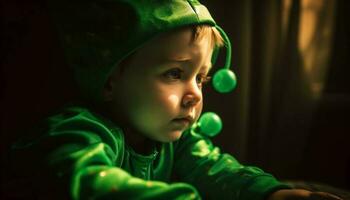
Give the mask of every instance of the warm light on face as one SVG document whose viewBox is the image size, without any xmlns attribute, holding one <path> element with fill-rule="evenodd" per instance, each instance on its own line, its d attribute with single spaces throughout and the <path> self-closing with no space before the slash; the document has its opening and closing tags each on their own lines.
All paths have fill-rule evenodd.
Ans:
<svg viewBox="0 0 350 200">
<path fill-rule="evenodd" d="M 147 43 L 130 57 L 128 64 L 124 69 L 122 74 L 116 79 L 112 100 L 112 109 L 116 119 L 121 117 L 125 119 L 129 125 L 141 135 L 156 141 L 165 142 L 169 142 L 179 139 L 184 131 L 189 128 L 194 119 L 198 119 L 202 109 L 202 77 L 207 75 L 211 62 L 212 47 L 210 39 L 203 38 L 193 41 L 192 28 L 184 28 L 172 32 L 163 34 Z M 185 106 L 183 102 L 186 96 L 186 102 L 188 98 L 192 98 L 190 106 Z M 121 112 L 123 116 L 118 116 Z"/>
<path fill-rule="evenodd" d="M 170 103 L 172 104 L 174 109 L 177 109 L 175 108 L 179 105 L 179 101 L 180 101 L 178 96 L 177 96 L 173 94 L 171 94 L 168 98 Z"/>
</svg>

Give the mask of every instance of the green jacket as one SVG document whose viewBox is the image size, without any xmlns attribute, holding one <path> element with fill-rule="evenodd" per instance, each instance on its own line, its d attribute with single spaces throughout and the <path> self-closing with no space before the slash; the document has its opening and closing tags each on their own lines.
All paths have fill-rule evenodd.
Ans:
<svg viewBox="0 0 350 200">
<path fill-rule="evenodd" d="M 215 147 L 208 138 L 189 130 L 184 133 L 181 139 L 175 142 L 161 144 L 159 148 L 149 155 L 141 155 L 136 153 L 125 143 L 123 131 L 110 121 L 86 108 L 78 107 L 69 107 L 59 114 L 51 117 L 46 121 L 40 131 L 46 133 L 29 144 L 18 144 L 16 149 L 22 163 L 17 164 L 18 170 L 31 175 L 33 184 L 37 185 L 38 195 L 43 198 L 102 199 L 226 199 L 254 200 L 263 199 L 268 194 L 276 190 L 290 187 L 279 182 L 272 176 L 255 167 L 242 166 L 235 158 L 228 154 L 221 153 L 219 148 Z"/>
</svg>

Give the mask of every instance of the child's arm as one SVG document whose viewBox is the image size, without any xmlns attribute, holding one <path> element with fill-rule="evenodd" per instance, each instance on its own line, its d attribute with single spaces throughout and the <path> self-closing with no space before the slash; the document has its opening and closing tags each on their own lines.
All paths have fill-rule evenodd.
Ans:
<svg viewBox="0 0 350 200">
<path fill-rule="evenodd" d="M 58 115 L 50 119 L 48 123 L 50 126 L 47 134 L 35 142 L 28 146 L 22 148 L 21 152 L 27 154 L 28 156 L 17 156 L 16 159 L 22 161 L 20 170 L 26 170 L 30 173 L 35 172 L 31 181 L 36 182 L 40 191 L 38 195 L 44 197 L 44 199 L 149 199 L 175 199 L 181 197 L 181 199 L 198 199 L 200 198 L 196 189 L 191 185 L 184 183 L 169 184 L 158 181 L 148 181 L 134 177 L 120 167 L 126 159 L 123 158 L 124 152 L 124 145 L 120 132 L 116 129 L 111 129 L 88 114 L 80 111 L 78 113 Z M 29 150 L 34 153 L 29 154 Z M 23 157 L 27 158 L 25 162 Z"/>
<path fill-rule="evenodd" d="M 287 190 L 283 189 L 275 192 L 268 196 L 267 200 L 342 200 L 342 199 L 334 195 L 324 192 L 312 192 L 307 190 L 301 189 L 289 189 Z"/>
<path fill-rule="evenodd" d="M 70 192 L 73 199 L 174 199 L 180 196 L 184 197 L 186 199 L 198 199 L 199 196 L 195 188 L 188 184 L 183 183 L 169 184 L 158 181 L 148 181 L 132 176 L 122 169 L 113 165 L 113 159 L 116 155 L 111 155 L 111 150 L 105 143 L 99 142 L 98 143 L 90 145 L 78 151 L 67 153 L 58 160 L 53 162 L 52 165 L 61 165 L 69 160 L 72 162 L 68 165 L 56 170 L 56 172 L 68 174 L 69 181 L 66 183 L 70 185 Z"/>
<path fill-rule="evenodd" d="M 186 132 L 180 141 L 175 144 L 175 170 L 180 180 L 193 184 L 206 199 L 226 199 L 249 200 L 322 200 L 340 200 L 340 198 L 325 192 L 315 192 L 299 189 L 293 189 L 288 185 L 280 183 L 271 175 L 262 171 L 261 169 L 255 167 L 243 166 L 233 157 L 227 154 L 221 154 L 219 148 L 213 146 L 211 142 L 208 138 L 197 133 L 192 130 Z"/>
<path fill-rule="evenodd" d="M 199 190 L 200 194 L 209 199 L 228 199 L 251 200 L 260 200 L 265 199 L 268 195 L 277 190 L 290 188 L 290 186 L 280 183 L 271 175 L 264 172 L 260 169 L 255 167 L 242 166 L 235 158 L 230 155 L 220 153 L 219 148 L 213 146 L 208 138 L 192 131 L 187 131 L 183 136 L 175 145 L 175 171 L 180 181 L 185 181 L 191 183 Z"/>
</svg>

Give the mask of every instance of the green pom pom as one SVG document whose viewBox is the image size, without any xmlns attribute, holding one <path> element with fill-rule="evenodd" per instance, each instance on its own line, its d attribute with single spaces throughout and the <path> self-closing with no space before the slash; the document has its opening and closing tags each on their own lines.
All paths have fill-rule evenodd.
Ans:
<svg viewBox="0 0 350 200">
<path fill-rule="evenodd" d="M 218 92 L 222 93 L 226 93 L 231 91 L 235 88 L 237 84 L 237 80 L 235 74 L 230 70 L 226 69 L 222 69 L 218 71 L 217 71 L 214 76 L 213 79 L 213 86 Z"/>
<path fill-rule="evenodd" d="M 222 122 L 219 116 L 216 114 L 212 112 L 205 112 L 200 118 L 198 122 L 198 125 L 200 129 L 200 133 L 204 134 L 208 136 L 212 137 L 218 134 L 222 129 Z"/>
</svg>

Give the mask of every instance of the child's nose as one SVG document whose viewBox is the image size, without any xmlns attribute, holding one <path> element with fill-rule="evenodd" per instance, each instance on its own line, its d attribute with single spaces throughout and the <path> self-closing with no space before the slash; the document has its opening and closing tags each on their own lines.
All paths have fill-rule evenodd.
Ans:
<svg viewBox="0 0 350 200">
<path fill-rule="evenodd" d="M 182 104 L 182 105 L 184 108 L 188 108 L 196 106 L 201 100 L 201 98 L 195 95 L 191 94 L 186 94 L 183 99 Z"/>
<path fill-rule="evenodd" d="M 186 108 L 191 107 L 193 107 L 197 105 L 202 99 L 202 94 L 201 90 L 198 86 L 196 82 L 195 84 L 190 84 L 192 85 L 188 87 L 184 96 L 183 97 L 182 102 L 182 106 Z"/>
</svg>

